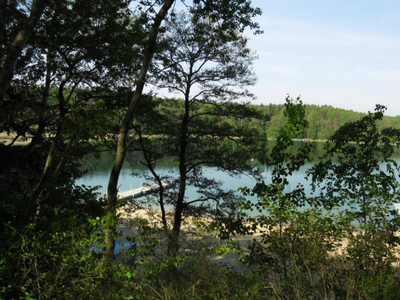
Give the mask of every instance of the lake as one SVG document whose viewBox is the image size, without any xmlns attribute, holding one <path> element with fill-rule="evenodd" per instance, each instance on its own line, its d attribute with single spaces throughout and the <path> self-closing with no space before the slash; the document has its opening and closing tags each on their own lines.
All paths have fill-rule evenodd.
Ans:
<svg viewBox="0 0 400 300">
<path fill-rule="evenodd" d="M 113 163 L 114 156 L 112 152 L 102 152 L 99 159 L 91 158 L 87 160 L 86 165 L 90 167 L 90 172 L 77 181 L 79 185 L 83 184 L 87 186 L 100 186 L 98 191 L 104 195 L 106 192 L 110 173 Z M 119 179 L 119 190 L 121 192 L 140 187 L 146 183 L 152 183 L 143 177 L 150 174 L 149 170 L 139 162 L 139 156 L 137 161 L 125 162 L 121 171 Z M 226 173 L 213 167 L 203 167 L 203 171 L 209 178 L 213 178 L 222 182 L 225 189 L 232 189 L 236 190 L 240 187 L 253 187 L 255 183 L 255 179 L 247 176 L 235 177 L 231 177 Z M 158 174 L 165 175 L 170 175 L 177 174 L 179 165 L 170 158 L 166 158 L 156 170 Z M 304 178 L 306 170 L 314 165 L 314 163 L 309 163 L 303 167 L 290 178 L 290 187 L 294 187 L 299 183 L 307 184 L 307 182 Z M 267 183 L 271 175 L 272 168 L 263 166 L 255 162 L 253 163 L 262 169 L 262 173 Z M 188 197 L 194 193 L 189 187 L 187 193 Z"/>
<path fill-rule="evenodd" d="M 92 169 L 89 173 L 77 181 L 77 184 L 83 184 L 87 186 L 100 186 L 98 191 L 102 194 L 106 194 L 110 171 L 112 167 L 114 157 L 112 152 L 104 152 L 100 154 L 100 159 L 88 158 L 85 164 Z M 153 184 L 149 181 L 147 181 L 142 177 L 150 174 L 147 168 L 140 163 L 140 157 L 138 153 L 130 156 L 125 163 L 121 172 L 119 180 L 119 191 L 121 192 L 140 187 L 144 184 Z M 255 179 L 247 176 L 233 177 L 224 172 L 212 167 L 203 167 L 204 174 L 211 178 L 221 181 L 224 189 L 229 189 L 236 190 L 240 187 L 248 187 L 252 188 L 255 184 Z M 294 173 L 289 179 L 290 183 L 286 190 L 293 190 L 299 183 L 304 185 L 306 195 L 311 195 L 311 191 L 310 182 L 305 179 L 306 171 L 314 165 L 318 157 L 323 154 L 324 142 L 316 142 L 314 151 L 311 157 L 313 161 L 303 166 L 299 171 Z M 156 170 L 159 174 L 168 175 L 177 174 L 178 166 L 176 162 L 171 158 L 165 158 Z M 262 170 L 262 174 L 266 183 L 270 183 L 272 168 L 261 165 L 255 161 L 253 162 Z M 197 196 L 194 188 L 188 187 L 186 194 L 189 199 L 193 199 Z M 400 163 L 400 151 L 396 148 L 393 158 Z M 293 150 L 298 149 L 302 144 L 302 142 L 294 142 Z M 256 197 L 248 197 L 253 201 Z M 135 175 L 132 174 L 134 170 Z"/>
</svg>

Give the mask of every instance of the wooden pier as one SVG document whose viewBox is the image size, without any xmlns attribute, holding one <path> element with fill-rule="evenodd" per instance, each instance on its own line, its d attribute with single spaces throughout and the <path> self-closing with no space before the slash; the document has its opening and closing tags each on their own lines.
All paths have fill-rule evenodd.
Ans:
<svg viewBox="0 0 400 300">
<path fill-rule="evenodd" d="M 133 189 L 123 192 L 119 192 L 118 194 L 118 198 L 123 200 L 127 200 L 135 198 L 138 198 L 148 194 L 157 192 L 160 188 L 159 184 L 155 184 L 151 185 Z M 174 183 L 175 182 L 165 181 L 167 182 L 162 182 L 163 188 L 167 188 L 171 187 Z"/>
</svg>

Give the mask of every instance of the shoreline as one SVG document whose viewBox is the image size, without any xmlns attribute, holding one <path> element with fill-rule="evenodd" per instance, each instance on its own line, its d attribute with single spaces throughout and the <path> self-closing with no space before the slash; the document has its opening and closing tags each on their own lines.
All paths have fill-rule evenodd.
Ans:
<svg viewBox="0 0 400 300">
<path fill-rule="evenodd" d="M 135 210 L 127 204 L 123 207 L 119 208 L 117 212 L 120 216 L 116 231 L 122 232 L 121 239 L 126 240 L 131 237 L 140 236 L 138 220 L 148 222 L 149 228 L 155 228 L 158 233 L 153 236 L 146 236 L 146 238 L 153 238 L 159 240 L 159 248 L 155 252 L 161 257 L 165 256 L 166 250 L 167 238 L 164 231 L 162 230 L 161 213 L 159 209 L 152 208 Z M 184 219 L 182 223 L 180 238 L 185 252 L 191 252 L 191 249 L 211 249 L 226 245 L 226 241 L 222 241 L 213 233 L 208 231 L 204 228 L 200 227 L 195 224 L 196 218 L 191 216 Z M 269 230 L 265 228 L 257 228 L 253 234 L 245 235 L 236 235 L 232 236 L 232 241 L 240 246 L 241 255 L 250 253 L 251 243 L 254 241 L 260 241 L 263 235 L 268 233 Z M 239 261 L 240 255 L 235 250 L 224 255 L 221 255 L 211 252 L 210 257 L 211 262 L 219 263 L 223 265 L 228 265 L 232 266 L 239 271 L 243 271 L 248 268 Z M 330 257 L 345 255 L 349 244 L 349 237 L 345 236 L 337 240 L 333 241 L 336 245 L 332 250 L 327 253 Z M 171 225 L 172 223 L 173 212 L 170 211 L 166 212 Z M 400 254 L 398 254 L 398 260 L 392 263 L 400 268 Z M 355 231 L 351 235 L 356 236 L 363 233 Z M 394 234 L 400 237 L 400 231 Z M 274 230 L 279 230 L 279 228 L 274 228 Z M 399 245 L 396 250 L 400 250 Z"/>
<path fill-rule="evenodd" d="M 138 229 L 141 221 L 147 222 L 151 228 L 154 228 L 159 232 L 153 237 L 158 239 L 160 244 L 158 248 L 155 252 L 161 257 L 165 255 L 166 251 L 167 238 L 162 228 L 161 213 L 159 209 L 152 208 L 135 210 L 127 204 L 116 211 L 119 216 L 119 221 L 117 227 L 117 231 L 122 233 L 120 240 L 126 241 L 128 239 L 141 234 Z M 208 249 L 225 245 L 226 243 L 204 228 L 200 227 L 195 224 L 196 218 L 191 216 L 183 219 L 180 236 L 181 242 L 185 247 L 185 253 L 191 249 Z M 239 254 L 234 251 L 224 255 L 213 253 L 210 256 L 210 260 L 215 263 L 234 266 L 239 271 L 243 271 L 246 267 L 239 260 Z M 248 247 L 251 242 L 261 236 L 261 233 L 255 233 L 252 235 L 237 235 L 231 239 L 239 244 L 244 253 L 249 253 Z M 166 212 L 169 225 L 172 225 L 173 211 Z M 209 218 L 200 221 L 211 222 Z M 140 242 L 138 246 L 140 247 Z"/>
</svg>

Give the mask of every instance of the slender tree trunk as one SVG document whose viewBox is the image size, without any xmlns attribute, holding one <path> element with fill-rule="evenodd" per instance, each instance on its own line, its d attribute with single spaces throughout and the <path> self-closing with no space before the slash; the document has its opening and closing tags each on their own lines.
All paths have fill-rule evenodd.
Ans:
<svg viewBox="0 0 400 300">
<path fill-rule="evenodd" d="M 46 61 L 46 75 L 45 84 L 42 96 L 42 100 L 40 104 L 38 115 L 38 127 L 32 138 L 31 142 L 27 147 L 26 153 L 21 161 L 23 161 L 32 154 L 33 151 L 36 146 L 42 139 L 46 126 L 46 117 L 45 119 L 46 108 L 50 92 L 51 78 L 51 66 L 50 68 L 51 60 L 51 55 L 49 54 L 50 50 L 48 50 Z"/>
<path fill-rule="evenodd" d="M 7 5 L 7 0 L 0 0 L 0 44 L 3 44 L 6 37 L 6 28 L 5 13 Z"/>
<path fill-rule="evenodd" d="M 25 221 L 27 223 L 35 210 L 37 216 L 39 212 L 35 208 L 40 207 L 40 203 L 37 201 L 46 185 L 48 180 L 48 178 L 54 162 L 57 150 L 58 143 L 62 136 L 64 121 L 66 113 L 65 108 L 65 101 L 63 93 L 64 92 L 64 88 L 70 77 L 67 77 L 61 84 L 58 93 L 59 108 L 60 114 L 59 119 L 57 123 L 57 130 L 55 135 L 52 139 L 51 145 L 47 156 L 46 161 L 41 177 L 32 194 L 28 203 L 26 212 L 25 217 Z"/>
<path fill-rule="evenodd" d="M 114 164 L 110 175 L 107 192 L 107 226 L 105 234 L 105 244 L 104 261 L 109 262 L 113 259 L 115 242 L 116 220 L 116 213 L 117 195 L 118 191 L 117 186 L 120 173 L 125 158 L 126 148 L 126 140 L 131 123 L 137 107 L 140 101 L 145 83 L 147 72 L 155 52 L 157 41 L 158 32 L 162 21 L 166 16 L 168 12 L 175 0 L 166 0 L 155 18 L 154 23 L 149 33 L 149 40 L 145 52 L 143 64 L 138 78 L 136 82 L 136 88 L 132 99 L 123 120 L 118 137 L 116 152 Z"/>
<path fill-rule="evenodd" d="M 21 54 L 21 53 L 39 20 L 45 8 L 46 0 L 37 0 L 33 2 L 33 3 L 30 15 L 27 21 L 23 27 L 18 33 L 10 47 L 9 51 L 1 70 L 0 77 L 0 109 L 2 105 L 5 93 L 9 86 L 13 76 L 16 64 Z"/>
<path fill-rule="evenodd" d="M 70 139 L 63 152 L 53 173 L 48 180 L 48 184 L 49 188 L 45 194 L 45 195 L 41 201 L 36 211 L 36 216 L 40 219 L 41 214 L 43 213 L 43 209 L 41 209 L 46 202 L 47 202 L 55 188 L 55 182 L 60 172 L 62 167 L 63 167 L 69 152 L 71 148 L 75 141 L 75 138 L 71 138 L 73 139 Z"/>
<path fill-rule="evenodd" d="M 174 222 L 172 231 L 169 235 L 168 247 L 168 251 L 167 253 L 168 257 L 176 257 L 178 253 L 179 249 L 179 237 L 181 229 L 182 214 L 184 207 L 184 199 L 186 188 L 186 182 L 187 178 L 186 173 L 186 167 L 184 173 L 182 172 L 181 163 L 180 164 L 180 174 L 179 189 L 178 196 L 176 204 L 174 218 Z"/>
<path fill-rule="evenodd" d="M 160 177 L 156 172 L 149 156 L 147 153 L 146 148 L 143 142 L 140 126 L 136 129 L 136 131 L 139 136 L 139 140 L 141 147 L 143 150 L 144 159 L 146 160 L 147 166 L 160 187 L 159 192 L 159 203 L 161 211 L 161 214 L 164 231 L 167 233 L 168 231 L 168 226 L 166 218 L 165 206 L 164 199 L 164 191 L 165 189 L 163 185 L 162 181 Z"/>
<path fill-rule="evenodd" d="M 45 187 L 49 177 L 50 172 L 52 168 L 54 160 L 55 160 L 57 144 L 59 139 L 60 139 L 62 130 L 60 126 L 61 119 L 58 126 L 56 135 L 53 137 L 48 155 L 47 156 L 46 161 L 41 177 L 32 194 L 29 201 L 27 206 L 25 215 L 24 222 L 28 223 L 31 217 L 36 211 L 36 216 L 38 213 L 38 207 L 40 207 L 40 203 L 37 201 Z"/>
<path fill-rule="evenodd" d="M 180 176 L 179 189 L 177 201 L 175 207 L 174 223 L 172 232 L 169 236 L 168 251 L 168 257 L 176 257 L 178 253 L 179 249 L 179 238 L 181 227 L 182 218 L 182 214 L 184 209 L 184 199 L 186 190 L 187 174 L 186 157 L 187 141 L 189 121 L 190 105 L 189 97 L 190 91 L 190 81 L 191 75 L 188 79 L 188 84 L 186 89 L 185 102 L 185 113 L 182 121 L 181 134 L 181 140 L 179 158 L 179 170 Z"/>
</svg>

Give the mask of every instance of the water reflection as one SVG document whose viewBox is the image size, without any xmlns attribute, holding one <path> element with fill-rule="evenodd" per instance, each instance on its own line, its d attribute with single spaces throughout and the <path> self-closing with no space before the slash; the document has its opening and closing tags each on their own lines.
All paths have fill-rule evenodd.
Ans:
<svg viewBox="0 0 400 300">
<path fill-rule="evenodd" d="M 89 168 L 89 173 L 79 180 L 76 184 L 83 184 L 89 186 L 100 186 L 98 191 L 103 194 L 106 193 L 108 181 L 113 162 L 114 156 L 112 152 L 102 152 L 98 158 L 91 157 L 85 158 L 85 166 Z M 131 189 L 140 187 L 147 182 L 144 177 L 151 174 L 145 165 L 141 164 L 141 152 L 131 152 L 128 156 L 121 172 L 119 180 L 119 191 L 126 191 Z M 313 166 L 316 162 L 324 153 L 324 142 L 314 142 L 313 151 L 311 155 L 311 162 L 301 167 L 299 171 L 294 173 L 289 179 L 290 184 L 287 186 L 286 191 L 291 191 L 299 184 L 303 185 L 307 195 L 311 195 L 310 181 L 305 180 L 307 170 Z M 232 177 L 226 173 L 217 169 L 218 168 L 204 166 L 203 171 L 206 176 L 223 182 L 222 188 L 236 190 L 240 187 L 248 187 L 252 188 L 256 182 L 254 178 L 245 176 L 237 177 Z M 173 157 L 165 157 L 159 164 L 156 170 L 161 176 L 170 176 L 177 175 L 178 167 L 178 163 Z M 270 183 L 272 168 L 261 164 L 256 158 L 252 163 L 260 169 L 266 183 Z M 296 141 L 290 151 L 294 154 L 306 142 Z M 187 191 L 187 197 L 190 199 L 196 196 L 195 188 L 189 187 Z M 393 158 L 400 163 L 400 149 L 396 148 L 394 153 Z M 276 141 L 268 141 L 268 149 L 270 149 L 275 145 Z M 255 200 L 255 196 L 250 198 Z"/>
<path fill-rule="evenodd" d="M 112 168 L 114 156 L 112 152 L 101 152 L 98 158 L 90 157 L 86 158 L 84 166 L 89 169 L 89 173 L 82 178 L 76 183 L 90 186 L 100 186 L 99 192 L 105 195 L 111 168 Z M 124 191 L 142 186 L 146 181 L 144 177 L 150 174 L 147 168 L 140 162 L 142 158 L 140 152 L 131 152 L 128 156 L 121 171 L 119 182 L 119 190 Z M 236 190 L 240 187 L 253 187 L 256 182 L 254 178 L 246 176 L 236 177 L 232 177 L 228 174 L 216 168 L 204 166 L 203 171 L 206 176 L 223 182 L 223 188 Z M 165 157 L 159 164 L 156 170 L 161 176 L 171 176 L 178 171 L 178 163 L 173 157 Z M 310 192 L 309 184 L 305 179 L 305 172 L 315 164 L 312 162 L 304 166 L 297 172 L 290 177 L 290 183 L 288 190 L 295 188 L 300 183 L 305 185 L 306 191 Z M 266 183 L 270 183 L 272 168 L 261 164 L 256 158 L 251 163 L 258 167 L 261 171 Z M 311 159 L 314 161 L 323 153 L 323 147 L 324 143 L 314 143 L 314 149 Z M 295 142 L 294 148 L 290 150 L 294 153 L 302 146 L 303 142 Z M 188 197 L 194 196 L 195 190 L 189 187 L 187 193 Z M 275 145 L 276 141 L 269 141 L 268 148 L 272 148 Z"/>
</svg>

